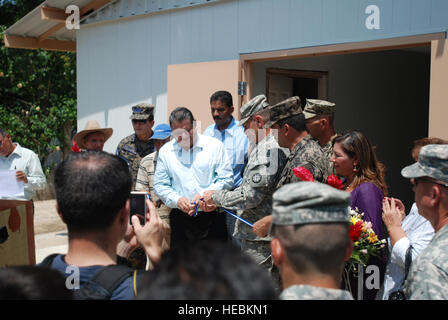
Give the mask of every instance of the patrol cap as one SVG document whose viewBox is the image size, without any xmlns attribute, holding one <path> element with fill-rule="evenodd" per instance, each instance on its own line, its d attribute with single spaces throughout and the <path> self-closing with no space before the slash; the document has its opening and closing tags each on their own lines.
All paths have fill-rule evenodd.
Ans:
<svg viewBox="0 0 448 320">
<path fill-rule="evenodd" d="M 273 220 L 272 225 L 299 225 L 316 223 L 320 224 L 340 222 L 349 224 L 350 220 L 349 206 L 350 202 L 350 193 L 342 191 L 328 185 L 317 182 L 300 181 L 302 182 L 293 183 L 284 185 L 273 194 Z"/>
<path fill-rule="evenodd" d="M 419 154 L 418 162 L 415 163 L 402 169 L 401 173 L 403 177 L 408 178 L 413 178 L 428 177 L 448 183 L 448 144 L 431 144 L 422 147 Z"/>
<path fill-rule="evenodd" d="M 145 120 L 147 119 L 154 114 L 154 105 L 145 103 L 141 103 L 137 105 L 132 107 L 132 114 L 129 119 L 136 120 Z"/>
<path fill-rule="evenodd" d="M 160 124 L 155 127 L 154 132 L 150 139 L 157 139 L 162 140 L 166 139 L 171 136 L 171 129 L 169 125 L 167 124 Z"/>
<path fill-rule="evenodd" d="M 265 95 L 258 95 L 242 106 L 240 110 L 241 114 L 241 120 L 239 121 L 239 125 L 241 126 L 253 115 L 263 110 L 269 106 L 267 99 Z"/>
<path fill-rule="evenodd" d="M 311 99 L 306 99 L 306 104 L 304 109 L 303 112 L 305 116 L 305 119 L 309 119 L 317 116 L 324 115 L 333 115 L 334 113 L 335 108 L 335 104 L 328 101 L 323 100 Z"/>
<path fill-rule="evenodd" d="M 294 96 L 282 101 L 278 103 L 273 106 L 269 107 L 270 115 L 270 120 L 265 124 L 265 128 L 269 128 L 279 121 L 301 113 L 302 113 L 301 100 L 299 96 Z"/>
</svg>

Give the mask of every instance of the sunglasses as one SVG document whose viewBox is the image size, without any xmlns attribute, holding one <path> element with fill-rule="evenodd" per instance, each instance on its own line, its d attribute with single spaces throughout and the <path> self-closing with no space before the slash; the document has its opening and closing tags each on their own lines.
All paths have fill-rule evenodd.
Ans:
<svg viewBox="0 0 448 320">
<path fill-rule="evenodd" d="M 435 181 L 432 179 L 424 177 L 419 177 L 421 178 L 415 178 L 412 180 L 412 184 L 413 182 L 414 186 L 417 186 L 420 181 L 424 181 L 435 184 L 442 186 L 446 188 L 448 188 L 448 184 L 446 184 L 439 182 Z"/>
<path fill-rule="evenodd" d="M 144 124 L 148 121 L 146 120 L 142 120 L 134 119 L 133 118 L 132 123 L 136 124 L 137 123 Z"/>
</svg>

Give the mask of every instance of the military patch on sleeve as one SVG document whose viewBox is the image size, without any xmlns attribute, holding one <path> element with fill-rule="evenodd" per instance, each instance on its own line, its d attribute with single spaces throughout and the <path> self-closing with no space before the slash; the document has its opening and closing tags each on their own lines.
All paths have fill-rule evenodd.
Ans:
<svg viewBox="0 0 448 320">
<path fill-rule="evenodd" d="M 137 154 L 136 150 L 134 150 L 136 149 L 128 145 L 125 145 L 121 148 L 124 150 L 129 152 L 133 154 Z"/>
<path fill-rule="evenodd" d="M 262 177 L 260 173 L 257 173 L 253 175 L 252 178 L 252 182 L 257 184 L 261 182 L 262 178 Z"/>
</svg>

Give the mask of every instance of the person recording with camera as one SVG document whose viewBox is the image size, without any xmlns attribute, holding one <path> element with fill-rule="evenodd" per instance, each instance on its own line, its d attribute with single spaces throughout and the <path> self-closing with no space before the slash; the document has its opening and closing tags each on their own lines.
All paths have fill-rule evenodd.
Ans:
<svg viewBox="0 0 448 320">
<path fill-rule="evenodd" d="M 153 204 L 146 198 L 146 203 L 148 210 L 146 216 L 146 223 L 142 226 L 137 216 L 130 219 L 130 196 L 132 184 L 132 179 L 127 164 L 116 156 L 100 151 L 88 151 L 80 153 L 73 153 L 56 167 L 54 182 L 56 194 L 56 208 L 63 222 L 67 224 L 69 244 L 67 255 L 58 254 L 49 256 L 41 263 L 59 271 L 65 276 L 68 289 L 78 290 L 89 287 L 89 291 L 80 290 L 81 294 L 78 299 L 101 299 L 122 300 L 133 299 L 137 294 L 137 283 L 141 273 L 126 266 L 117 264 L 117 247 L 120 243 L 120 252 L 132 251 L 139 243 L 144 249 L 149 258 L 153 263 L 157 264 L 161 258 L 162 250 L 161 246 L 164 235 L 164 230 L 162 222 Z M 106 278 L 105 282 L 99 279 Z M 98 282 L 102 288 L 97 287 Z M 102 293 L 107 290 L 107 294 Z"/>
</svg>

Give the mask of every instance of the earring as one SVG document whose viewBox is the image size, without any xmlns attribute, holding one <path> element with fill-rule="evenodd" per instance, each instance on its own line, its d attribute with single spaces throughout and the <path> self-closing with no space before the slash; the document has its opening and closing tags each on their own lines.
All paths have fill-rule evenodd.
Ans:
<svg viewBox="0 0 448 320">
<path fill-rule="evenodd" d="M 359 165 L 354 165 L 353 171 L 356 172 L 358 172 L 359 169 Z"/>
</svg>

